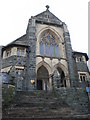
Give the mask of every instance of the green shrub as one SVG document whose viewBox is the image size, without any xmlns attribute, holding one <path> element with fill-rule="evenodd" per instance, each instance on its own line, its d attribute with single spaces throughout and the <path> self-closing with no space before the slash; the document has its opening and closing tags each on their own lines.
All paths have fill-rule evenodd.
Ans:
<svg viewBox="0 0 90 120">
<path fill-rule="evenodd" d="M 3 104 L 5 105 L 9 104 L 7 103 L 10 102 L 15 94 L 15 86 L 11 85 L 6 85 L 8 86 L 4 86 L 2 90 L 2 92 Z"/>
</svg>

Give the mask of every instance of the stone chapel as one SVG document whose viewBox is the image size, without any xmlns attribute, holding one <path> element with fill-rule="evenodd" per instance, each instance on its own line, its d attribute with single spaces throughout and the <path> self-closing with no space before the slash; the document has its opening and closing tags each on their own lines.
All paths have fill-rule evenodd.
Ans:
<svg viewBox="0 0 90 120">
<path fill-rule="evenodd" d="M 2 47 L 2 54 L 1 52 L 2 60 L 2 65 L 1 72 L 3 73 L 7 73 L 9 76 L 9 83 L 10 83 L 16 86 L 17 91 L 32 90 L 47 90 L 58 89 L 62 87 L 68 87 L 66 88 L 75 87 L 81 87 L 83 82 L 90 81 L 89 74 L 89 70 L 87 65 L 88 57 L 86 53 L 79 52 L 75 51 L 73 51 L 70 39 L 70 34 L 68 30 L 67 25 L 59 19 L 52 13 L 50 12 L 48 4 L 45 11 L 35 16 L 31 16 L 31 17 L 28 22 L 27 31 L 26 29 L 26 34 L 7 45 Z"/>
</svg>

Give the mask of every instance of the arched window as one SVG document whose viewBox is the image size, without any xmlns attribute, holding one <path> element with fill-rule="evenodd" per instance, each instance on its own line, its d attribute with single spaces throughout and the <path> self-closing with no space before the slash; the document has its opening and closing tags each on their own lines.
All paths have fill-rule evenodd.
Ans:
<svg viewBox="0 0 90 120">
<path fill-rule="evenodd" d="M 59 57 L 60 56 L 59 51 L 59 46 L 56 42 L 56 36 L 55 36 L 49 32 L 46 32 L 45 34 L 44 32 L 41 38 L 40 45 L 40 54 L 43 55 L 49 56 L 52 57 Z"/>
</svg>

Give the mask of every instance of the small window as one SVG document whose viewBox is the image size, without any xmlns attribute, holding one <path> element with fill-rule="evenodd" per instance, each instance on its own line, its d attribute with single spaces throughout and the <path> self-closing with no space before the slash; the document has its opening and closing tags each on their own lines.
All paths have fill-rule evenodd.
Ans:
<svg viewBox="0 0 90 120">
<path fill-rule="evenodd" d="M 11 49 L 7 49 L 9 50 L 6 50 L 6 57 L 10 57 L 11 55 Z"/>
<path fill-rule="evenodd" d="M 83 60 L 83 58 L 81 57 L 77 57 L 76 60 L 76 62 L 82 62 Z"/>
<path fill-rule="evenodd" d="M 81 74 L 80 72 L 79 76 L 80 82 L 85 82 L 86 80 L 86 74 Z"/>
<path fill-rule="evenodd" d="M 20 50 L 21 49 L 17 48 L 17 55 L 20 55 Z"/>
<path fill-rule="evenodd" d="M 83 81 L 87 80 L 86 79 L 84 75 L 83 77 Z"/>
<path fill-rule="evenodd" d="M 23 74 L 24 70 L 25 69 L 16 69 L 16 74 L 21 75 Z"/>
<path fill-rule="evenodd" d="M 23 48 L 17 48 L 17 55 L 20 56 L 24 56 L 25 54 L 25 49 Z"/>
</svg>

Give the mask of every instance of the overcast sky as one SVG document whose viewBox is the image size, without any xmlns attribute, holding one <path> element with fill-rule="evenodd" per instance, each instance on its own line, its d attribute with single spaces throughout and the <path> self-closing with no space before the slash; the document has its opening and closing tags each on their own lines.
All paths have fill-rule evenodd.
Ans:
<svg viewBox="0 0 90 120">
<path fill-rule="evenodd" d="M 32 16 L 34 16 L 46 10 L 45 6 L 48 5 L 50 6 L 49 10 L 61 20 L 61 21 L 66 23 L 68 27 L 70 34 L 71 41 L 73 50 L 77 51 L 84 52 L 88 53 L 88 0 L 0 0 L 0 45 L 5 45 L 20 37 L 21 36 L 26 33 L 27 26 L 29 18 Z"/>
</svg>

